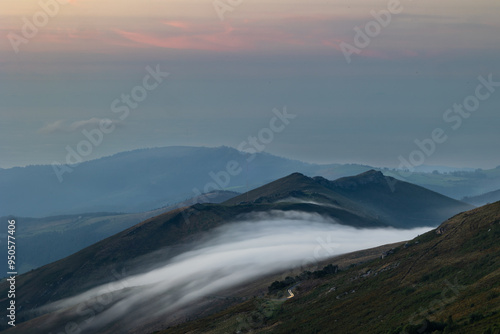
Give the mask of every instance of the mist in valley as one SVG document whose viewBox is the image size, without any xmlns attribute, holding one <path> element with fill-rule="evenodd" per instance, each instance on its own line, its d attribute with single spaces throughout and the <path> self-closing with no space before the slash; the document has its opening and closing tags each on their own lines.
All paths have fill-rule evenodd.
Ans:
<svg viewBox="0 0 500 334">
<path fill-rule="evenodd" d="M 209 233 L 209 237 L 199 244 L 191 244 L 187 251 L 169 260 L 165 265 L 97 287 L 79 295 L 53 303 L 42 308 L 42 312 L 54 312 L 48 321 L 52 321 L 63 312 L 84 332 L 94 332 L 117 322 L 124 328 L 133 328 L 135 324 L 141 324 L 160 316 L 171 315 L 206 297 L 215 295 L 219 292 L 234 287 L 240 286 L 262 276 L 296 267 L 309 266 L 319 261 L 349 252 L 411 239 L 431 229 L 431 227 L 405 230 L 391 228 L 359 229 L 339 224 L 334 220 L 316 214 L 293 211 L 274 211 L 267 213 L 255 213 L 245 216 L 243 221 L 226 224 Z"/>
</svg>

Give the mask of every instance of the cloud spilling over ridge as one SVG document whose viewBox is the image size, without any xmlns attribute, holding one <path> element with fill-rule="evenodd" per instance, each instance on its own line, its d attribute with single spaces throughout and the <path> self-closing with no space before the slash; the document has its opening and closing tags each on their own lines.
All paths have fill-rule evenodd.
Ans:
<svg viewBox="0 0 500 334">
<path fill-rule="evenodd" d="M 77 296 L 56 302 L 44 308 L 46 310 L 72 310 L 72 317 L 81 319 L 76 321 L 83 333 L 92 332 L 117 322 L 130 329 L 133 325 L 143 323 L 149 318 L 168 315 L 201 299 L 213 295 L 222 290 L 240 285 L 267 274 L 297 266 L 309 264 L 340 254 L 410 239 L 432 228 L 420 228 L 409 230 L 399 230 L 390 228 L 378 229 L 358 229 L 338 224 L 331 219 L 312 213 L 274 211 L 270 213 L 251 214 L 246 221 L 228 224 L 214 230 L 209 238 L 199 245 L 192 245 L 189 250 L 173 258 L 164 266 L 105 285 L 90 290 Z M 86 312 L 93 304 L 99 304 L 99 311 Z"/>
<path fill-rule="evenodd" d="M 298 198 L 293 197 L 289 197 L 282 200 L 277 201 L 277 203 L 281 203 L 282 202 L 287 203 L 285 202 L 292 203 L 296 203 L 311 204 L 319 206 L 335 208 L 343 209 L 345 209 L 340 206 L 329 203 L 323 203 L 315 201 L 310 200 L 306 200 Z"/>
</svg>

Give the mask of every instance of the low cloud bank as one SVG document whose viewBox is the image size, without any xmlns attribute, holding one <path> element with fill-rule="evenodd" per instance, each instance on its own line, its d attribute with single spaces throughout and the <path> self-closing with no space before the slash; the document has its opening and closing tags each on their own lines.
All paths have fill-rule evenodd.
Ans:
<svg viewBox="0 0 500 334">
<path fill-rule="evenodd" d="M 165 265 L 137 275 L 127 277 L 115 282 L 92 289 L 82 294 L 49 305 L 43 310 L 72 310 L 74 317 L 81 319 L 75 322 L 83 332 L 95 332 L 116 322 L 126 324 L 126 328 L 131 329 L 135 323 L 140 324 L 146 322 L 148 318 L 172 314 L 204 297 L 213 295 L 222 290 L 243 284 L 261 276 L 293 267 L 310 264 L 337 255 L 390 243 L 412 239 L 432 228 L 420 228 L 405 230 L 388 228 L 380 229 L 358 229 L 338 224 L 330 219 L 311 213 L 274 211 L 269 213 L 250 214 L 245 221 L 225 225 L 213 231 L 209 239 L 198 245 L 192 245 L 189 250 L 173 258 Z M 99 309 L 93 306 L 99 303 Z"/>
</svg>

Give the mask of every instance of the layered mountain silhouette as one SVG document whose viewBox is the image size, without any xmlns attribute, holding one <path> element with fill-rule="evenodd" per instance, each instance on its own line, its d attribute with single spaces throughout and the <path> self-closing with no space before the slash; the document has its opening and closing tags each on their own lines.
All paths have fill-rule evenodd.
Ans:
<svg viewBox="0 0 500 334">
<path fill-rule="evenodd" d="M 209 148 L 205 147 L 163 147 L 122 152 L 115 155 L 81 163 L 77 166 L 66 166 L 59 178 L 52 165 L 41 165 L 0 169 L 0 189 L 9 189 L 0 194 L 0 216 L 12 215 L 16 216 L 41 218 L 47 216 L 103 212 L 137 213 L 171 205 L 216 189 L 234 191 L 242 193 L 268 183 L 290 173 L 299 172 L 309 176 L 321 176 L 331 179 L 354 175 L 373 169 L 373 167 L 356 164 L 337 164 L 321 165 L 292 160 L 264 153 L 249 155 L 228 147 Z M 387 169 L 381 170 L 387 175 L 428 188 L 456 199 L 475 194 L 495 190 L 500 187 L 500 167 L 489 170 L 478 170 L 473 172 L 457 171 L 446 173 L 403 173 Z M 228 179 L 227 171 L 229 162 L 234 170 Z M 47 196 L 46 189 L 50 189 L 50 196 Z"/>
<path fill-rule="evenodd" d="M 247 203 L 258 204 L 286 202 L 294 202 L 327 207 L 338 210 L 338 218 L 332 211 L 331 216 L 343 220 L 339 212 L 351 213 L 359 217 L 360 221 L 367 219 L 367 225 L 380 223 L 389 226 L 406 228 L 418 226 L 434 226 L 451 216 L 459 212 L 471 209 L 471 205 L 452 199 L 424 188 L 383 175 L 380 171 L 371 170 L 356 176 L 341 178 L 334 181 L 330 181 L 322 177 L 309 178 L 301 174 L 296 173 L 249 192 L 230 199 L 224 204 L 243 204 Z"/>
<path fill-rule="evenodd" d="M 32 311 L 52 302 L 78 294 L 101 284 L 115 280 L 114 273 L 128 267 L 140 272 L 142 268 L 162 263 L 183 252 L 185 244 L 202 240 L 208 232 L 227 223 L 245 219 L 247 214 L 262 212 L 306 212 L 318 214 L 340 224 L 357 227 L 387 227 L 406 228 L 418 226 L 436 226 L 448 216 L 473 208 L 468 204 L 454 200 L 421 187 L 387 177 L 380 172 L 372 170 L 355 176 L 330 181 L 320 177 L 312 178 L 295 173 L 219 204 L 198 204 L 174 210 L 149 219 L 63 259 L 17 277 L 19 319 L 28 320 L 26 324 L 17 326 L 16 332 L 23 333 L 22 329 L 42 325 L 44 316 Z M 7 285 L 4 281 L 0 286 L 0 293 L 6 295 Z M 60 324 L 51 324 L 46 331 L 56 330 Z M 135 274 L 133 270 L 125 275 Z"/>
<path fill-rule="evenodd" d="M 251 158 L 235 149 L 227 147 L 212 148 L 200 147 L 165 147 L 130 151 L 82 163 L 64 170 L 59 179 L 53 167 L 49 165 L 21 167 L 0 170 L 0 189 L 10 189 L 0 195 L 0 216 L 13 215 L 27 217 L 38 217 L 95 212 L 112 212 L 131 213 L 148 211 L 174 204 L 213 190 L 229 190 L 243 193 L 247 186 L 253 188 L 259 186 L 295 171 L 308 173 L 312 165 L 263 153 L 257 154 Z M 228 182 L 216 182 L 211 175 L 227 172 L 227 164 L 232 161 L 238 165 Z M 52 190 L 49 197 L 46 193 L 46 188 Z"/>
<path fill-rule="evenodd" d="M 472 196 L 463 198 L 464 202 L 472 204 L 478 206 L 486 204 L 493 203 L 500 200 L 500 189 L 498 190 L 492 191 L 487 193 L 475 196 Z"/>
</svg>

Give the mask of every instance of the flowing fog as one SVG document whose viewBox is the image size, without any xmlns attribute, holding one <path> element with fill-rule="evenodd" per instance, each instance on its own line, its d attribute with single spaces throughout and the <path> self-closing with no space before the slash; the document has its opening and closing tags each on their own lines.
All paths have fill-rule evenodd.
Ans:
<svg viewBox="0 0 500 334">
<path fill-rule="evenodd" d="M 419 228 L 408 230 L 401 230 L 389 228 L 380 229 L 358 229 L 337 224 L 331 219 L 311 213 L 274 211 L 270 213 L 252 214 L 246 221 L 228 224 L 214 230 L 209 239 L 201 244 L 191 246 L 189 251 L 173 258 L 165 266 L 95 288 L 77 296 L 54 303 L 44 308 L 45 312 L 72 308 L 80 330 L 94 331 L 115 322 L 143 321 L 147 318 L 172 313 L 204 297 L 216 295 L 219 291 L 248 282 L 258 277 L 278 271 L 316 262 L 336 255 L 377 246 L 411 239 L 430 230 L 431 228 Z"/>
</svg>

